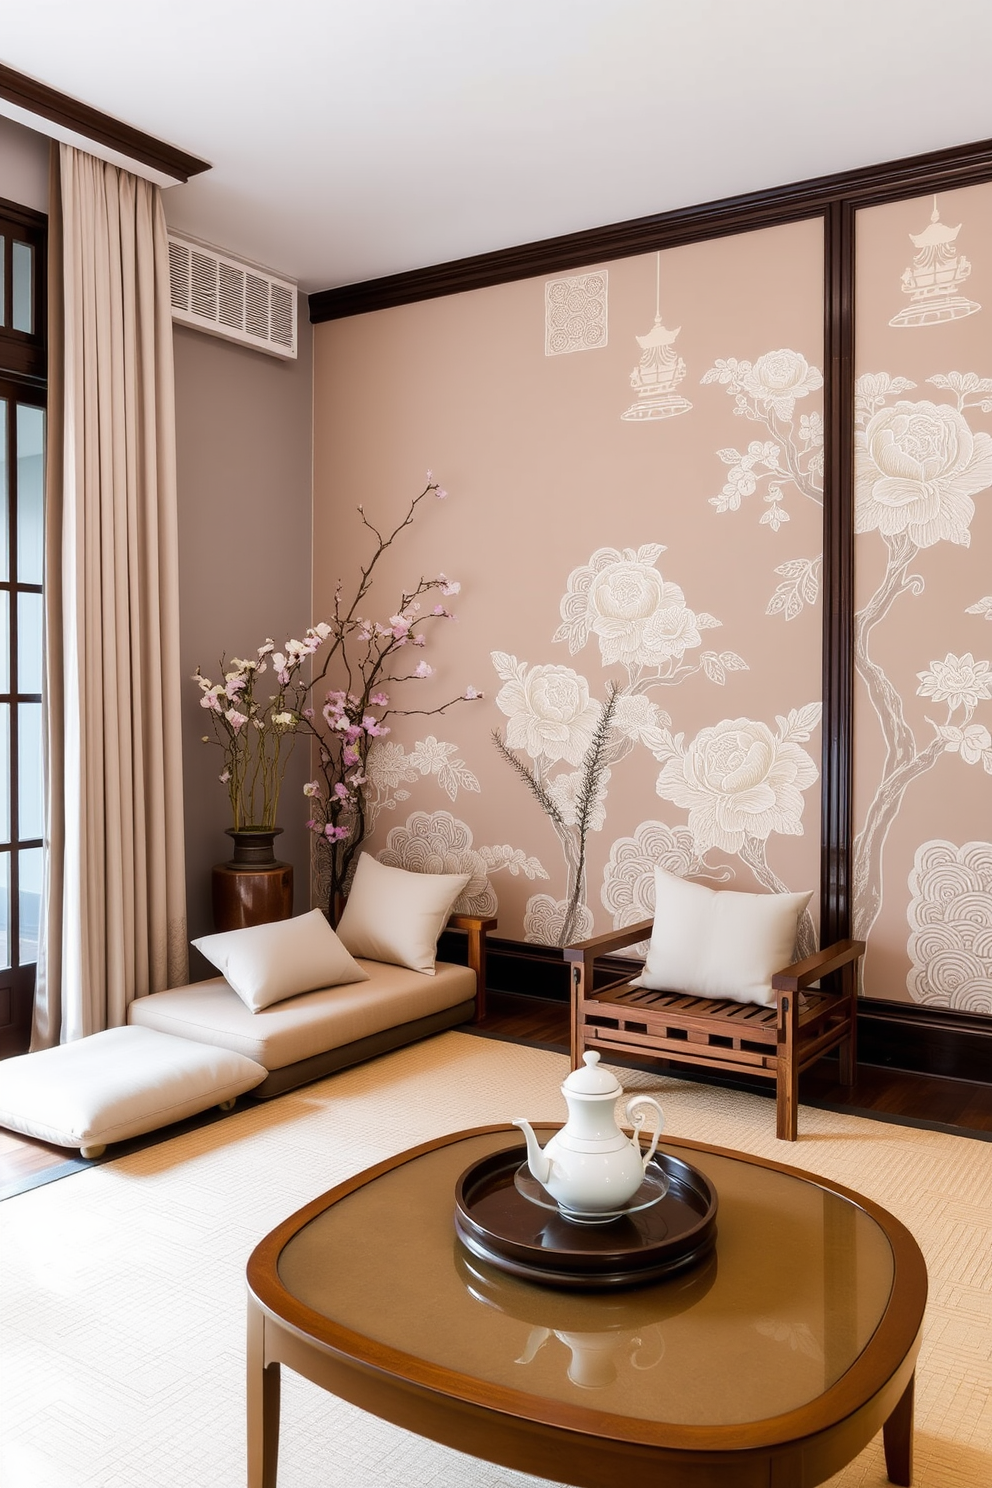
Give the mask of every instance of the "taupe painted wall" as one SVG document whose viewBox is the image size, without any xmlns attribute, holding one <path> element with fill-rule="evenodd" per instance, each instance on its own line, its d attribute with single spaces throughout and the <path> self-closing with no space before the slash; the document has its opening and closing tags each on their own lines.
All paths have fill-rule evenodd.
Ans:
<svg viewBox="0 0 992 1488">
<path fill-rule="evenodd" d="M 190 938 L 211 931 L 210 866 L 228 856 L 230 815 L 226 792 L 218 780 L 218 751 L 200 742 L 205 730 L 198 691 L 188 680 L 198 664 L 211 676 L 222 654 L 248 655 L 270 635 L 278 642 L 301 632 L 311 621 L 312 358 L 310 328 L 304 302 L 300 308 L 300 354 L 297 362 L 285 362 L 183 327 L 175 329 L 184 751 L 188 912 Z M 302 785 L 306 778 L 306 756 L 299 749 L 289 763 L 279 815 L 286 829 L 279 841 L 280 856 L 295 866 L 297 912 L 308 907 L 308 850 Z M 194 951 L 191 957 L 191 976 L 209 975 L 211 970 Z"/>
<path fill-rule="evenodd" d="M 0 197 L 35 210 L 48 213 L 48 179 L 49 141 L 43 136 L 0 115 Z"/>
</svg>

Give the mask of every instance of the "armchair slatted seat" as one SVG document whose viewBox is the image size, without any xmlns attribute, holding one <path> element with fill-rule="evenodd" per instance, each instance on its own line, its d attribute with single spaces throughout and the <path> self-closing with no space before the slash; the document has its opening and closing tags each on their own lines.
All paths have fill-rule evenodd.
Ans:
<svg viewBox="0 0 992 1488">
<path fill-rule="evenodd" d="M 571 965 L 571 1060 L 576 1068 L 586 1049 L 659 1059 L 733 1073 L 747 1073 L 775 1082 L 777 1099 L 776 1136 L 782 1140 L 798 1139 L 798 1082 L 800 1073 L 833 1049 L 840 1049 L 840 1082 L 852 1085 L 856 1070 L 857 964 L 865 949 L 864 942 L 844 939 L 773 974 L 774 1006 L 695 996 L 631 985 L 629 973 L 594 986 L 597 964 L 602 958 L 651 937 L 652 920 L 594 937 L 565 949 L 564 956 Z M 839 990 L 813 989 L 812 984 L 831 974 Z"/>
</svg>

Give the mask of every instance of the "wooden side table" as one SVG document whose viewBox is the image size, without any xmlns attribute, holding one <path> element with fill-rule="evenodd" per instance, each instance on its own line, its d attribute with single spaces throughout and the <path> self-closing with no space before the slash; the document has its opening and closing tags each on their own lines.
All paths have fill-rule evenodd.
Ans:
<svg viewBox="0 0 992 1488">
<path fill-rule="evenodd" d="M 245 831 L 227 830 L 235 844 L 232 860 L 214 866 L 212 870 L 212 899 L 215 930 L 222 932 L 290 918 L 293 910 L 293 865 L 275 860 L 273 848 L 274 839 L 281 829 Z"/>
</svg>

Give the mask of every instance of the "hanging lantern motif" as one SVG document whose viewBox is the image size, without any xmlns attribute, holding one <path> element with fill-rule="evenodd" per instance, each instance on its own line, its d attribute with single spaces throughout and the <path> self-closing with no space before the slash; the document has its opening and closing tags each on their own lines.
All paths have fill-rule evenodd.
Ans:
<svg viewBox="0 0 992 1488">
<path fill-rule="evenodd" d="M 911 264 L 902 275 L 902 292 L 909 296 L 911 303 L 889 321 L 889 326 L 910 328 L 941 323 L 965 317 L 980 310 L 981 306 L 957 293 L 959 286 L 970 276 L 972 265 L 965 256 L 957 252 L 956 240 L 962 224 L 952 227 L 941 222 L 935 196 L 930 222 L 921 234 L 908 234 L 917 251 Z"/>
<path fill-rule="evenodd" d="M 630 374 L 630 383 L 636 394 L 636 400 L 620 417 L 626 421 L 654 420 L 676 416 L 691 409 L 692 404 L 676 390 L 687 374 L 685 364 L 673 347 L 682 327 L 670 331 L 663 324 L 660 308 L 660 251 L 657 256 L 656 283 L 656 312 L 654 326 L 646 335 L 634 337 L 641 349 L 640 361 Z"/>
</svg>

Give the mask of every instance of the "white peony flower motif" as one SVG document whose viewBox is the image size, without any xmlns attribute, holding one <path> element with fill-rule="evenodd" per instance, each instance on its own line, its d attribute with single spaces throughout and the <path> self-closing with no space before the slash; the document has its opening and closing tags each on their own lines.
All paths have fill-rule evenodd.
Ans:
<svg viewBox="0 0 992 1488">
<path fill-rule="evenodd" d="M 917 674 L 921 682 L 916 694 L 942 702 L 946 701 L 951 712 L 963 706 L 971 715 L 979 701 L 992 698 L 992 668 L 987 660 L 976 662 L 970 652 L 958 657 L 948 653 L 943 661 L 932 661 L 929 670 Z"/>
<path fill-rule="evenodd" d="M 924 400 L 917 403 L 902 401 L 876 412 L 863 431 L 856 431 L 856 532 L 862 533 L 877 529 L 884 537 L 906 533 L 920 549 L 944 540 L 968 547 L 974 510 L 973 495 L 992 486 L 992 436 L 986 433 L 974 434 L 958 409 Z"/>
<path fill-rule="evenodd" d="M 554 665 L 537 666 L 527 670 L 524 662 L 496 695 L 497 706 L 508 716 L 507 741 L 511 748 L 523 748 L 533 760 L 542 756 L 552 763 L 563 759 L 574 765 L 580 764 L 590 744 L 600 716 L 600 704 L 590 697 L 588 681 L 570 668 Z"/>
<path fill-rule="evenodd" d="M 453 907 L 455 912 L 494 915 L 498 907 L 498 901 L 489 881 L 486 861 L 473 847 L 473 835 L 468 825 L 445 810 L 432 813 L 420 811 L 411 814 L 404 825 L 392 828 L 387 835 L 385 849 L 377 854 L 378 860 L 388 866 L 398 867 L 415 872 L 437 874 L 470 874 L 470 880 Z"/>
<path fill-rule="evenodd" d="M 767 409 L 785 419 L 792 418 L 797 398 L 806 396 L 820 388 L 823 381 L 820 371 L 809 364 L 802 354 L 793 350 L 783 348 L 765 354 L 758 358 L 753 365 L 742 371 L 740 381 L 741 387 Z"/>
<path fill-rule="evenodd" d="M 576 826 L 578 822 L 579 797 L 585 775 L 583 771 L 560 774 L 547 785 L 548 794 L 558 807 L 567 826 Z M 601 772 L 595 797 L 590 806 L 588 821 L 588 830 L 600 831 L 605 823 L 606 815 L 606 798 L 611 772 L 607 768 Z"/>
<path fill-rule="evenodd" d="M 671 726 L 671 718 L 645 695 L 637 693 L 621 693 L 616 697 L 612 719 L 612 726 L 616 732 L 627 738 L 650 745 L 660 728 Z"/>
<path fill-rule="evenodd" d="M 547 894 L 539 894 L 528 899 L 524 919 L 524 938 L 527 943 L 559 945 L 569 906 L 567 900 L 556 900 Z M 574 935 L 576 940 L 587 938 L 592 932 L 594 925 L 593 915 L 587 906 L 580 905 L 577 910 Z"/>
<path fill-rule="evenodd" d="M 593 553 L 589 563 L 572 571 L 561 605 L 562 624 L 553 639 L 567 640 L 572 654 L 585 645 L 591 633 L 598 637 L 604 666 L 616 664 L 660 666 L 671 658 L 681 658 L 686 649 L 700 644 L 695 615 L 686 606 L 683 592 L 677 584 L 666 582 L 654 565 L 664 548 L 654 543 L 635 549 L 602 548 Z"/>
<path fill-rule="evenodd" d="M 397 743 L 378 740 L 369 751 L 365 767 L 368 780 L 375 790 L 382 792 L 396 790 L 402 783 L 416 781 L 418 771 L 410 765 L 403 746 Z"/>
<path fill-rule="evenodd" d="M 782 741 L 763 723 L 739 717 L 701 730 L 684 753 L 667 761 L 658 778 L 656 788 L 658 795 L 690 810 L 688 822 L 700 854 L 714 847 L 730 852 L 740 852 L 747 837 L 764 841 L 774 832 L 786 835 L 802 835 L 803 792 L 818 779 L 818 769 L 811 756 L 796 743 Z"/>
</svg>

